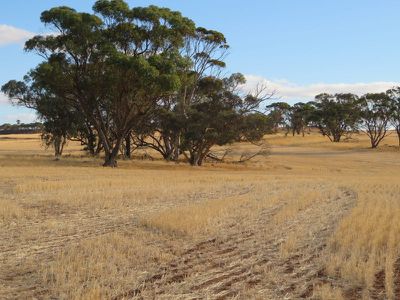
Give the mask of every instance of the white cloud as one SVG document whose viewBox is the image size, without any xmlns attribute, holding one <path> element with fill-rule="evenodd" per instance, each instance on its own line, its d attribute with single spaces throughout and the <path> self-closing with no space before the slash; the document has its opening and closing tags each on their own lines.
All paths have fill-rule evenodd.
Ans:
<svg viewBox="0 0 400 300">
<path fill-rule="evenodd" d="M 4 24 L 0 24 L 0 46 L 3 46 L 8 44 L 19 43 L 23 42 L 28 39 L 34 36 L 35 34 L 26 30 L 18 28 L 8 25 Z"/>
<path fill-rule="evenodd" d="M 400 82 L 387 82 L 355 83 L 319 83 L 304 85 L 297 84 L 284 80 L 269 80 L 261 76 L 253 75 L 245 75 L 247 81 L 243 88 L 244 90 L 249 91 L 253 90 L 259 84 L 266 85 L 269 91 L 276 91 L 276 97 L 286 101 L 312 101 L 316 95 L 322 93 L 353 93 L 359 95 L 367 93 L 383 92 L 395 86 L 400 86 Z"/>
<path fill-rule="evenodd" d="M 0 92 L 0 105 L 10 104 L 8 97 L 4 94 Z"/>
</svg>

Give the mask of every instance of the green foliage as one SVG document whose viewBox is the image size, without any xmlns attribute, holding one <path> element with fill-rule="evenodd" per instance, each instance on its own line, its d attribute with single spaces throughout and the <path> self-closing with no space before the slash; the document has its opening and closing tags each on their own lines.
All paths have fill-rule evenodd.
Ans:
<svg viewBox="0 0 400 300">
<path fill-rule="evenodd" d="M 280 127 L 290 128 L 290 119 L 291 107 L 288 103 L 284 102 L 276 102 L 271 104 L 266 107 L 269 112 L 268 116 L 269 116 L 274 132 L 276 133 Z"/>
<path fill-rule="evenodd" d="M 264 115 L 258 112 L 252 112 L 252 109 L 260 104 L 263 100 L 252 95 L 241 96 L 232 89 L 236 81 L 243 82 L 243 76 L 239 74 L 234 74 L 230 77 L 223 80 L 207 77 L 203 80 L 199 82 L 199 89 L 196 101 L 187 111 L 184 120 L 182 131 L 183 140 L 181 146 L 182 153 L 189 152 L 189 162 L 193 165 L 201 165 L 204 159 L 208 154 L 212 146 L 217 145 L 225 145 L 239 140 L 256 141 L 260 140 L 270 129 L 269 119 Z"/>
<path fill-rule="evenodd" d="M 262 113 L 258 112 L 254 112 L 252 113 L 246 114 L 242 116 L 239 130 L 240 136 L 241 134 L 240 140 L 243 140 L 251 142 L 255 142 L 259 141 L 263 138 L 265 134 L 273 132 L 273 124 L 271 121 L 270 117 Z"/>
<path fill-rule="evenodd" d="M 347 93 L 349 94 L 336 94 L 332 95 L 328 94 L 320 94 L 315 97 L 315 102 L 313 104 L 315 108 L 310 117 L 310 121 L 320 130 L 321 134 L 328 137 L 333 142 L 338 142 L 341 140 L 342 136 L 350 132 L 357 130 L 357 126 L 359 118 L 358 97 L 355 95 Z"/>
<path fill-rule="evenodd" d="M 360 125 L 362 130 L 367 134 L 370 139 L 372 149 L 378 147 L 379 143 L 385 138 L 388 133 L 390 122 L 393 116 L 394 112 L 394 108 L 392 104 L 390 96 L 386 93 L 370 93 L 361 97 L 359 102 L 360 104 Z"/>
<path fill-rule="evenodd" d="M 396 87 L 396 88 L 391 89 L 386 92 L 389 98 L 390 104 L 392 106 L 391 123 L 392 125 L 395 129 L 398 136 L 398 140 L 399 146 L 400 148 L 400 87 Z"/>
<path fill-rule="evenodd" d="M 46 59 L 29 73 L 25 85 L 10 87 L 14 83 L 10 82 L 7 88 L 11 98 L 16 98 L 14 92 L 18 94 L 19 104 L 40 107 L 36 102 L 43 98 L 51 98 L 61 102 L 66 111 L 75 110 L 95 128 L 103 145 L 106 156 L 105 165 L 116 166 L 115 159 L 123 139 L 151 110 L 156 108 L 158 101 L 175 93 L 181 87 L 179 71 L 188 62 L 179 52 L 188 36 L 195 36 L 196 30 L 194 23 L 177 12 L 155 6 L 130 8 L 124 1 L 118 0 L 107 1 L 101 0 L 93 5 L 94 14 L 78 12 L 65 6 L 53 8 L 42 13 L 41 22 L 57 31 L 57 35 L 45 36 L 37 36 L 28 41 L 25 47 L 26 51 L 34 51 Z"/>
<path fill-rule="evenodd" d="M 312 117 L 315 112 L 312 103 L 304 103 L 300 102 L 295 104 L 290 108 L 290 126 L 292 130 L 292 134 L 295 135 L 295 133 L 305 135 L 305 129 L 311 121 Z"/>
</svg>

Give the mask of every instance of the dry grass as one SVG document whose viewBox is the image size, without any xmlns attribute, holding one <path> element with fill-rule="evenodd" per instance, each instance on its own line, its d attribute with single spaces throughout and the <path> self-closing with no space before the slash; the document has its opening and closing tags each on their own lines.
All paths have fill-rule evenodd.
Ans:
<svg viewBox="0 0 400 300">
<path fill-rule="evenodd" d="M 150 269 L 156 265 L 171 260 L 172 256 L 161 249 L 152 245 L 146 244 L 149 240 L 156 237 L 150 237 L 148 232 L 133 231 L 125 232 L 122 230 L 121 232 L 102 235 L 94 238 L 90 238 L 83 241 L 78 244 L 67 247 L 57 254 L 53 261 L 49 264 L 43 265 L 40 271 L 43 277 L 43 281 L 51 290 L 53 294 L 57 297 L 65 299 L 109 299 L 127 290 L 133 285 L 140 283 L 144 276 L 143 269 Z M 112 285 L 112 289 L 108 288 Z"/>
<path fill-rule="evenodd" d="M 395 278 L 400 270 L 395 270 L 396 263 L 400 257 L 400 186 L 397 180 L 390 180 L 383 182 L 378 179 L 361 183 L 353 183 L 359 198 L 356 206 L 348 217 L 343 220 L 332 239 L 329 245 L 328 261 L 326 265 L 329 276 L 337 276 L 362 288 L 370 297 L 376 290 L 380 284 L 388 299 L 395 299 Z M 384 278 L 379 274 L 384 270 Z"/>
<path fill-rule="evenodd" d="M 329 285 L 325 285 L 327 284 L 323 285 L 317 286 L 315 290 L 314 289 L 313 298 L 316 299 L 320 299 L 339 300 L 343 300 L 345 299 L 340 289 L 337 289 L 333 288 Z"/>
<path fill-rule="evenodd" d="M 181 234 L 190 235 L 195 237 L 201 233 L 206 234 L 217 228 L 219 223 L 223 220 L 236 208 L 246 204 L 248 201 L 247 197 L 241 196 L 237 196 L 214 200 L 207 200 L 203 202 L 173 209 L 169 209 L 146 217 L 141 221 L 143 225 L 161 230 L 163 232 L 171 234 Z"/>
<path fill-rule="evenodd" d="M 277 227 L 278 226 L 285 221 L 293 217 L 301 211 L 305 209 L 323 197 L 320 190 L 316 189 L 321 187 L 316 186 L 309 189 L 306 187 L 302 187 L 301 189 L 297 189 L 291 192 L 291 196 L 289 190 L 286 195 L 282 195 L 284 199 L 290 199 L 289 203 L 286 204 L 283 209 L 276 214 L 273 219 Z"/>
<path fill-rule="evenodd" d="M 7 199 L 1 199 L 0 197 L 0 224 L 8 224 L 14 222 L 18 222 L 22 220 L 24 220 L 35 217 L 36 215 L 36 211 L 34 210 L 27 210 L 23 208 L 19 205 L 15 203 L 15 201 Z"/>
<path fill-rule="evenodd" d="M 318 134 L 316 130 L 314 130 L 309 134 L 304 137 L 299 135 L 293 136 L 288 135 L 286 138 L 283 132 L 276 135 L 269 136 L 265 139 L 271 144 L 277 146 L 305 147 L 322 148 L 326 148 L 340 150 L 363 149 L 367 149 L 371 147 L 369 139 L 367 135 L 361 133 L 359 134 L 353 134 L 347 138 L 343 137 L 341 143 L 331 143 L 328 138 Z M 379 148 L 376 150 L 381 151 L 395 151 L 398 145 L 398 140 L 397 135 L 393 130 L 381 143 Z"/>
<path fill-rule="evenodd" d="M 299 282 L 315 284 L 315 289 L 306 296 L 321 299 L 345 299 L 351 294 L 366 298 L 378 295 L 392 300 L 399 296 L 396 284 L 400 277 L 400 222 L 400 161 L 394 136 L 385 140 L 381 151 L 367 150 L 368 142 L 364 136 L 356 136 L 352 142 L 333 144 L 316 134 L 304 137 L 266 136 L 272 147 L 272 155 L 243 164 L 208 164 L 200 168 L 165 163 L 161 161 L 121 161 L 119 169 L 103 169 L 100 159 L 86 157 L 73 142 L 66 147 L 66 157 L 57 162 L 52 160 L 52 151 L 40 148 L 39 136 L 31 135 L 8 136 L 0 141 L 0 261 L 0 298 L 54 297 L 68 299 L 96 299 L 128 294 L 132 288 L 139 288 L 146 299 L 163 295 L 167 298 L 205 296 L 211 297 L 234 291 L 233 297 L 267 299 L 296 298 L 303 287 Z M 330 283 L 318 283 L 317 270 L 324 268 Z M 237 152 L 253 149 L 248 143 L 230 146 Z M 357 195 L 356 204 L 347 199 L 348 191 Z M 353 207 L 342 220 L 341 211 Z M 185 260 L 193 263 L 186 269 Z M 160 269 L 167 273 L 160 276 Z"/>
</svg>

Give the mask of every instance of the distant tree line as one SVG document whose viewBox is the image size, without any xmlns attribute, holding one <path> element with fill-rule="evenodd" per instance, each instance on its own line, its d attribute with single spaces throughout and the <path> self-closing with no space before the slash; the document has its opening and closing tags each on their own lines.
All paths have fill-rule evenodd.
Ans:
<svg viewBox="0 0 400 300">
<path fill-rule="evenodd" d="M 277 102 L 267 106 L 269 112 L 268 116 L 271 122 L 273 130 L 277 132 L 278 128 L 284 128 L 287 134 L 291 133 L 292 135 L 299 134 L 305 135 L 305 130 L 312 127 L 318 129 L 322 135 L 328 137 L 331 142 L 340 142 L 344 136 L 357 132 L 363 132 L 369 137 L 372 148 L 377 148 L 380 143 L 389 133 L 392 128 L 397 134 L 400 148 L 400 86 L 389 90 L 383 93 L 369 93 L 360 97 L 350 93 L 329 94 L 325 93 L 317 95 L 314 100 L 306 103 L 299 102 L 292 106 L 285 102 Z"/>
<path fill-rule="evenodd" d="M 13 124 L 5 123 L 0 125 L 0 134 L 21 134 L 38 133 L 42 132 L 42 127 L 43 129 L 42 123 L 38 122 L 30 123 L 22 123 L 18 121 L 17 120 L 17 124 Z"/>
<path fill-rule="evenodd" d="M 258 142 L 269 129 L 268 117 L 259 111 L 262 104 L 273 95 L 262 88 L 250 93 L 242 93 L 237 87 L 246 82 L 244 76 L 238 73 L 227 76 L 222 76 L 225 65 L 224 59 L 229 48 L 223 33 L 195 26 L 193 21 L 170 9 L 153 6 L 130 8 L 123 0 L 98 0 L 93 7 L 93 13 L 84 13 L 65 6 L 52 8 L 41 13 L 41 21 L 57 34 L 35 36 L 26 42 L 24 50 L 37 53 L 44 59 L 38 66 L 28 72 L 22 81 L 12 80 L 2 86 L 2 90 L 15 103 L 34 109 L 43 123 L 43 138 L 47 144 L 54 146 L 56 156 L 60 156 L 67 140 L 78 140 L 92 156 L 104 153 L 104 166 L 116 167 L 118 154 L 122 151 L 129 158 L 133 150 L 142 147 L 149 147 L 160 153 L 164 159 L 171 161 L 182 159 L 193 165 L 201 165 L 214 145 L 222 145 L 236 141 Z"/>
</svg>

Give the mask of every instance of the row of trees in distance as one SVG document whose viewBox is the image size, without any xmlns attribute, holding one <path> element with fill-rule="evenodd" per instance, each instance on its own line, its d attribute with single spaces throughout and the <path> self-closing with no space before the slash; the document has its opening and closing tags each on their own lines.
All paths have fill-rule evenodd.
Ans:
<svg viewBox="0 0 400 300">
<path fill-rule="evenodd" d="M 284 102 L 277 102 L 268 106 L 270 120 L 275 132 L 280 127 L 286 128 L 286 135 L 290 132 L 294 135 L 297 134 L 304 134 L 306 127 L 312 127 L 317 128 L 322 135 L 326 136 L 333 142 L 340 142 L 343 136 L 362 131 L 369 137 L 372 148 L 376 148 L 385 137 L 390 133 L 392 128 L 397 134 L 400 148 L 400 87 L 395 87 L 383 93 L 368 93 L 360 97 L 350 93 L 329 94 L 325 93 L 317 95 L 314 100 L 306 103 L 299 102 L 291 106 Z"/>
<path fill-rule="evenodd" d="M 0 125 L 0 134 L 22 134 L 27 133 L 25 134 L 34 133 L 38 133 L 42 132 L 43 126 L 43 124 L 39 122 L 27 123 L 21 123 L 18 119 L 16 124 L 5 123 Z"/>
</svg>

